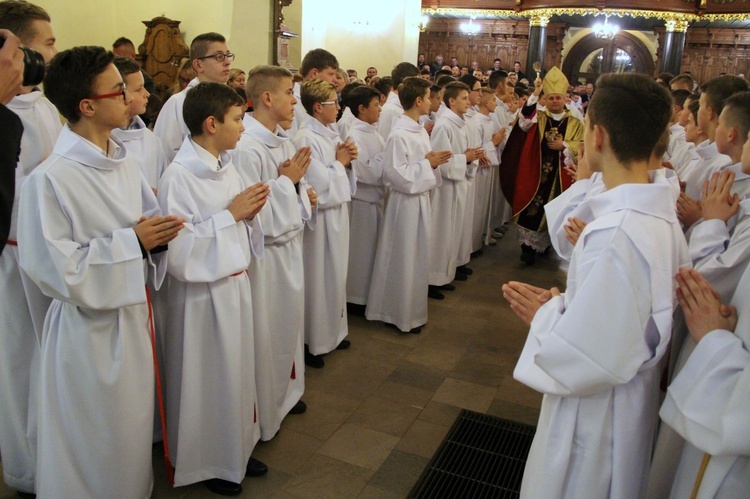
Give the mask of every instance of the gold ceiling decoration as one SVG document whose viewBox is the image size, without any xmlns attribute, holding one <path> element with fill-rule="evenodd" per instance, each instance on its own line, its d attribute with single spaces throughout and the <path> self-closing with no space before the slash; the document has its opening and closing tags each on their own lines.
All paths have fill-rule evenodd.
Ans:
<svg viewBox="0 0 750 499">
<path fill-rule="evenodd" d="M 548 19 L 555 15 L 603 15 L 625 17 L 625 16 L 651 18 L 674 22 L 677 28 L 675 30 L 690 22 L 702 20 L 715 21 L 742 21 L 750 18 L 750 14 L 746 13 L 711 14 L 693 14 L 663 11 L 657 11 L 633 9 L 616 9 L 606 8 L 600 10 L 596 8 L 552 8 L 524 10 L 519 12 L 511 9 L 471 9 L 449 8 L 436 8 L 426 7 L 422 9 L 422 14 L 427 15 L 455 16 L 480 18 L 527 17 L 535 21 L 541 19 Z"/>
</svg>

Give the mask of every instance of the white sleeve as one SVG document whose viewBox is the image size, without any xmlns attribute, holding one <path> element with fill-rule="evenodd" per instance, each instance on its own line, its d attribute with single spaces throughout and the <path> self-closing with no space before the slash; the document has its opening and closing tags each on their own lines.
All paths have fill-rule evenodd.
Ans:
<svg viewBox="0 0 750 499">
<path fill-rule="evenodd" d="M 384 178 L 387 185 L 397 191 L 408 194 L 417 194 L 429 191 L 442 182 L 441 177 L 437 169 L 433 170 L 428 160 L 424 158 L 409 158 L 407 146 L 403 137 L 394 135 L 387 141 L 383 155 Z"/>
<path fill-rule="evenodd" d="M 173 160 L 180 148 L 187 133 L 187 129 L 184 123 L 181 106 L 184 102 L 184 98 L 178 97 L 179 93 L 169 98 L 160 111 L 160 112 L 154 127 L 154 132 L 161 141 L 165 154 L 167 165 Z"/>
<path fill-rule="evenodd" d="M 84 245 L 75 240 L 76 223 L 85 223 L 85 221 L 71 220 L 66 214 L 66 193 L 57 193 L 52 181 L 46 174 L 31 175 L 24 184 L 20 201 L 18 234 L 20 264 L 23 269 L 47 296 L 84 308 L 99 310 L 111 310 L 146 302 L 144 269 L 141 249 L 135 232 L 132 227 L 119 228 L 101 237 L 93 238 Z M 144 216 L 157 215 L 158 209 L 144 212 Z M 148 187 L 144 179 L 142 184 Z"/>
<path fill-rule="evenodd" d="M 574 246 L 567 240 L 564 226 L 567 225 L 567 219 L 571 216 L 573 211 L 581 204 L 585 198 L 591 183 L 591 179 L 583 179 L 576 182 L 569 188 L 544 206 L 550 237 L 553 246 L 558 255 L 566 261 L 570 261 Z M 584 220 L 586 223 L 590 220 Z"/>
<path fill-rule="evenodd" d="M 725 300 L 731 299 L 731 294 L 738 285 L 744 270 L 750 260 L 750 219 L 743 217 L 735 226 L 730 238 L 727 227 L 722 220 L 711 220 L 703 221 L 694 227 L 689 239 L 689 246 L 690 256 L 696 269 L 720 292 Z"/>
<path fill-rule="evenodd" d="M 524 349 L 514 372 L 514 378 L 541 392 L 561 396 L 587 396 L 627 383 L 636 376 L 642 365 L 654 356 L 654 349 L 649 345 L 659 343 L 645 334 L 652 315 L 651 287 L 648 266 L 639 261 L 635 248 L 626 248 L 632 244 L 626 237 L 614 238 L 612 229 L 588 233 L 578 259 L 577 286 L 576 295 L 565 305 L 562 297 L 551 300 L 540 308 L 533 320 Z"/>
<path fill-rule="evenodd" d="M 454 153 L 449 161 L 439 166 L 438 169 L 443 177 L 450 180 L 456 181 L 465 180 L 467 173 L 467 164 L 466 155 L 461 153 L 457 154 Z M 430 138 L 431 146 L 433 151 L 452 151 L 452 137 L 450 136 L 448 127 L 437 124 L 433 130 Z"/>
<path fill-rule="evenodd" d="M 321 162 L 322 154 L 316 142 L 308 140 L 306 137 L 298 135 L 294 140 L 295 145 L 298 149 L 305 146 L 309 146 L 312 152 L 311 161 L 305 176 L 306 180 L 315 190 L 318 196 L 318 207 L 322 209 L 339 205 L 351 201 L 352 190 L 352 178 L 354 182 L 354 189 L 356 189 L 356 174 L 348 173 L 346 168 L 337 159 L 327 165 Z"/>
<path fill-rule="evenodd" d="M 750 427 L 747 423 L 750 405 L 750 354 L 739 337 L 727 330 L 716 330 L 705 336 L 697 345 L 683 368 L 670 385 L 660 412 L 661 418 L 684 438 L 699 449 L 712 455 L 750 455 Z"/>
<path fill-rule="evenodd" d="M 168 257 L 168 272 L 177 279 L 186 282 L 214 282 L 247 269 L 250 263 L 249 256 L 245 253 L 241 238 L 251 236 L 250 231 L 244 230 L 247 224 L 238 224 L 231 213 L 225 209 L 204 220 L 200 215 L 200 211 L 192 196 L 176 179 L 172 178 L 160 185 L 158 196 L 163 211 L 184 218 L 184 227 L 169 244 Z"/>
</svg>

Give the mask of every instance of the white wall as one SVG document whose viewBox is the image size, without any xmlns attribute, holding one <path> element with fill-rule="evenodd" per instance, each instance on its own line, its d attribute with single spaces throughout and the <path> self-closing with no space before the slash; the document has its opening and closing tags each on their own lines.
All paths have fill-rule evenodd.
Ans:
<svg viewBox="0 0 750 499">
<path fill-rule="evenodd" d="M 371 4 L 350 0 L 303 0 L 302 5 L 302 55 L 314 48 L 324 48 L 335 55 L 343 69 L 356 69 L 360 77 L 364 77 L 367 67 L 374 66 L 378 69 L 380 75 L 387 75 L 396 64 L 404 61 L 415 62 L 417 57 L 419 32 L 416 26 L 420 18 L 421 0 L 378 0 Z"/>
<path fill-rule="evenodd" d="M 141 21 L 163 16 L 181 21 L 180 28 L 187 46 L 196 35 L 211 31 L 219 32 L 228 38 L 230 48 L 237 56 L 234 66 L 246 68 L 262 63 L 269 63 L 271 52 L 271 2 L 266 0 L 130 0 L 119 2 L 104 0 L 31 0 L 49 11 L 58 42 L 57 46 L 60 50 L 80 45 L 99 45 L 111 48 L 112 41 L 121 36 L 129 37 L 137 47 L 144 41 L 146 27 Z"/>
</svg>

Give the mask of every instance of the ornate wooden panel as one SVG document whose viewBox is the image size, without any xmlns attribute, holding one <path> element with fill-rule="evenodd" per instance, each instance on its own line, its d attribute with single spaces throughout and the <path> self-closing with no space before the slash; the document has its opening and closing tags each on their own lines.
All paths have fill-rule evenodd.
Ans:
<svg viewBox="0 0 750 499">
<path fill-rule="evenodd" d="M 476 36 L 467 36 L 460 32 L 460 24 L 468 21 L 457 19 L 433 19 L 425 32 L 421 33 L 419 43 L 419 53 L 424 54 L 428 63 L 433 61 L 436 55 L 442 55 L 447 63 L 451 57 L 456 56 L 461 66 L 470 66 L 472 61 L 477 61 L 482 70 L 491 69 L 494 58 L 499 58 L 504 69 L 512 69 L 514 61 L 521 61 L 523 71 L 528 48 L 529 25 L 528 21 L 512 21 L 474 20 L 473 23 L 481 25 L 481 32 Z M 544 65 L 546 69 L 555 65 L 559 67 L 561 59 L 562 43 L 565 33 L 565 25 L 561 23 L 550 23 L 547 28 L 547 44 Z"/>
<path fill-rule="evenodd" d="M 682 71 L 689 71 L 698 82 L 704 82 L 723 73 L 732 74 L 742 74 L 746 77 L 750 76 L 750 33 L 746 30 L 739 30 L 708 28 L 689 28 L 686 37 L 686 44 L 683 56 Z M 654 30 L 660 40 L 656 55 L 661 58 L 664 33 L 664 28 L 658 28 Z"/>
<path fill-rule="evenodd" d="M 147 27 L 143 43 L 137 48 L 143 62 L 143 68 L 154 79 L 157 89 L 160 93 L 167 89 L 176 81 L 178 69 L 173 62 L 189 54 L 189 50 L 183 39 L 179 29 L 180 22 L 163 17 L 157 17 L 149 21 L 142 21 Z"/>
</svg>

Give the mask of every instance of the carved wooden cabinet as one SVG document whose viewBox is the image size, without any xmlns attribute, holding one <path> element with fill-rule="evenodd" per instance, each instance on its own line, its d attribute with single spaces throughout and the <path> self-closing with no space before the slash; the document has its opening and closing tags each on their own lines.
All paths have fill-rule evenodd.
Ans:
<svg viewBox="0 0 750 499">
<path fill-rule="evenodd" d="M 154 80 L 157 90 L 160 94 L 173 85 L 176 80 L 179 69 L 174 63 L 189 54 L 189 50 L 183 39 L 179 28 L 180 22 L 164 17 L 157 17 L 149 21 L 142 21 L 147 27 L 143 43 L 137 48 L 143 64 L 143 68 Z"/>
</svg>

